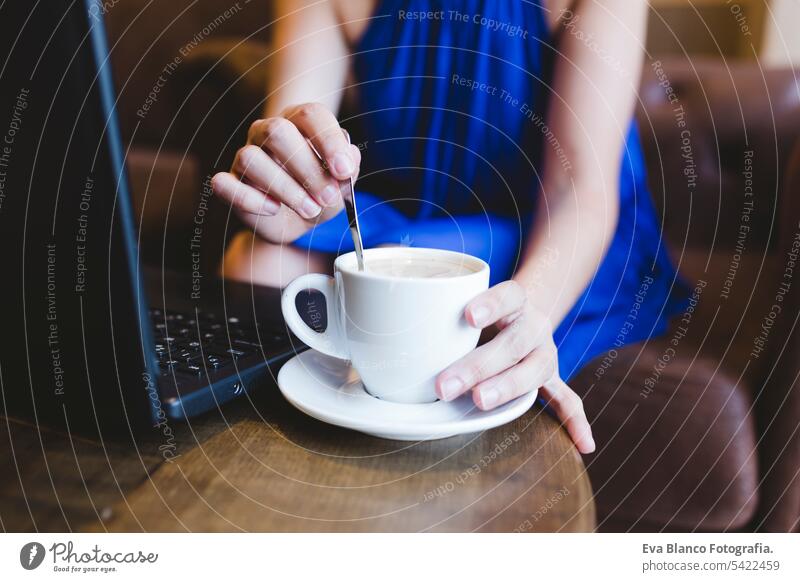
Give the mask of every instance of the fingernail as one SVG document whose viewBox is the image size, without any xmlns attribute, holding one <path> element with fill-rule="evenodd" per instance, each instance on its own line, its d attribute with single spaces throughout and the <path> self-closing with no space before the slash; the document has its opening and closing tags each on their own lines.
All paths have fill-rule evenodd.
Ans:
<svg viewBox="0 0 800 582">
<path fill-rule="evenodd" d="M 354 164 L 349 155 L 340 152 L 334 155 L 332 162 L 332 166 L 336 173 L 342 176 L 347 175 L 351 175 L 355 169 Z"/>
<path fill-rule="evenodd" d="M 339 195 L 337 188 L 329 184 L 324 188 L 320 194 L 320 197 L 323 203 L 327 206 L 332 206 L 337 202 Z"/>
<path fill-rule="evenodd" d="M 303 217 L 311 219 L 319 215 L 321 211 L 321 207 L 315 202 L 310 198 L 306 197 L 301 205 L 300 212 Z"/>
<path fill-rule="evenodd" d="M 500 398 L 500 393 L 498 389 L 494 388 L 490 388 L 485 390 L 481 392 L 480 397 L 484 409 L 489 409 L 495 406 L 499 402 Z"/>
<path fill-rule="evenodd" d="M 443 381 L 440 387 L 442 400 L 449 401 L 460 395 L 464 383 L 458 378 L 450 378 Z"/>
<path fill-rule="evenodd" d="M 490 312 L 488 308 L 482 305 L 479 305 L 471 310 L 472 318 L 475 326 L 479 327 L 483 327 L 487 322 L 490 315 Z"/>
</svg>

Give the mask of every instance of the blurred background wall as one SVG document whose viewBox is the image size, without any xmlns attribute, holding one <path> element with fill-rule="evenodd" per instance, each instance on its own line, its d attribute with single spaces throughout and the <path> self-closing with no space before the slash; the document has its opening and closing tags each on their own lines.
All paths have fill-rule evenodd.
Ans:
<svg viewBox="0 0 800 582">
<path fill-rule="evenodd" d="M 697 55 L 752 59 L 759 57 L 768 67 L 800 63 L 800 2 L 796 0 L 651 0 L 651 14 L 648 33 L 648 46 L 653 53 L 659 55 Z"/>
<path fill-rule="evenodd" d="M 787 65 L 800 66 L 800 19 L 800 0 L 774 0 L 771 4 L 771 12 L 770 17 L 767 21 L 767 28 L 762 49 L 763 58 L 771 65 Z"/>
</svg>

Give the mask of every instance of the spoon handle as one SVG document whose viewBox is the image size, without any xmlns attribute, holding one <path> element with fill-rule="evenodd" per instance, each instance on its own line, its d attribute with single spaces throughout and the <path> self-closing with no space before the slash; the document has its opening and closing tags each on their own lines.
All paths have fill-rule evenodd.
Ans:
<svg viewBox="0 0 800 582">
<path fill-rule="evenodd" d="M 340 192 L 342 196 L 349 227 L 354 244 L 358 267 L 359 271 L 364 271 L 363 246 L 358 219 L 354 191 L 354 181 L 351 176 L 349 179 L 340 181 L 339 184 Z M 322 157 L 310 141 L 308 143 L 321 162 L 325 162 Z M 349 144 L 352 142 L 349 134 L 346 129 L 341 128 Z"/>
<path fill-rule="evenodd" d="M 353 240 L 358 264 L 359 271 L 364 271 L 363 246 L 358 219 L 354 189 L 354 181 L 352 177 L 347 180 L 340 181 L 340 190 L 343 199 L 351 235 Z M 349 133 L 343 128 L 342 130 L 350 145 L 351 141 Z"/>
</svg>

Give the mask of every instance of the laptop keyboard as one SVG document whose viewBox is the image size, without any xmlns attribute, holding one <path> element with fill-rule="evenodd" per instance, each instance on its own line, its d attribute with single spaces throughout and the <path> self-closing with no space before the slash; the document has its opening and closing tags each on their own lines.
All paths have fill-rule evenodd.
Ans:
<svg viewBox="0 0 800 582">
<path fill-rule="evenodd" d="M 162 376 L 175 374 L 176 378 L 197 378 L 233 367 L 238 360 L 254 355 L 268 354 L 274 348 L 289 345 L 288 335 L 273 330 L 266 330 L 242 323 L 235 317 L 219 318 L 213 313 L 192 314 L 154 309 L 150 312 L 154 328 L 155 348 Z"/>
</svg>

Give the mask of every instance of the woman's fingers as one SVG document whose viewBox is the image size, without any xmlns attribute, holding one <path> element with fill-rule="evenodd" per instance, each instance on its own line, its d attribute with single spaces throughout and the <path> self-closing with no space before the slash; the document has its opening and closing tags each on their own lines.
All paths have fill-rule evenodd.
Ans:
<svg viewBox="0 0 800 582">
<path fill-rule="evenodd" d="M 520 311 L 525 303 L 525 294 L 523 288 L 515 281 L 509 280 L 492 287 L 471 301 L 465 311 L 466 320 L 474 327 L 482 329 Z"/>
<path fill-rule="evenodd" d="M 330 173 L 338 180 L 348 179 L 355 176 L 357 169 L 356 161 L 353 156 L 350 145 L 335 116 L 327 107 L 318 103 L 309 103 L 288 108 L 283 115 L 293 123 L 303 136 L 309 140 L 327 165 Z"/>
<path fill-rule="evenodd" d="M 436 390 L 439 398 L 446 401 L 453 400 L 471 388 L 515 365 L 522 360 L 537 347 L 552 340 L 548 323 L 545 318 L 534 313 L 521 315 L 499 333 L 494 339 L 480 346 L 453 364 L 439 375 L 436 382 Z"/>
<path fill-rule="evenodd" d="M 248 137 L 249 144 L 238 151 L 230 173 L 218 174 L 211 183 L 215 191 L 242 212 L 257 215 L 273 215 L 279 212 L 280 204 L 276 210 L 276 201 L 285 205 L 305 221 L 327 220 L 338 213 L 342 206 L 342 186 L 339 181 L 357 177 L 361 159 L 360 150 L 350 143 L 333 113 L 319 103 L 310 103 L 289 108 L 281 116 L 256 121 L 251 125 Z M 295 218 L 290 219 L 297 225 L 309 224 Z M 234 183 L 235 179 L 241 180 L 241 187 Z M 262 191 L 260 199 L 256 191 Z"/>
<path fill-rule="evenodd" d="M 280 204 L 267 195 L 262 191 L 244 183 L 235 176 L 227 172 L 221 172 L 212 177 L 212 188 L 215 193 L 235 208 L 243 212 L 255 215 L 269 216 L 277 214 L 280 209 Z"/>
<path fill-rule="evenodd" d="M 548 403 L 553 409 L 563 424 L 579 451 L 584 454 L 592 453 L 596 448 L 590 425 L 586 416 L 581 398 L 557 375 L 556 375 L 542 386 L 541 391 L 548 399 Z"/>
<path fill-rule="evenodd" d="M 473 400 L 478 408 L 485 410 L 489 410 L 512 400 L 524 394 L 538 389 L 557 372 L 557 353 L 554 347 L 544 346 L 533 351 L 515 366 L 478 384 L 473 390 Z"/>
<path fill-rule="evenodd" d="M 307 140 L 293 123 L 281 116 L 256 121 L 250 126 L 249 141 L 267 150 L 273 159 L 287 171 L 321 206 L 330 207 L 335 206 L 341 202 L 338 183 L 324 168 L 321 161 L 312 150 Z"/>
<path fill-rule="evenodd" d="M 233 171 L 251 185 L 285 204 L 302 217 L 308 220 L 315 218 L 320 214 L 322 207 L 310 197 L 306 191 L 266 153 L 263 149 L 256 145 L 248 145 L 238 151 L 233 164 Z"/>
</svg>

